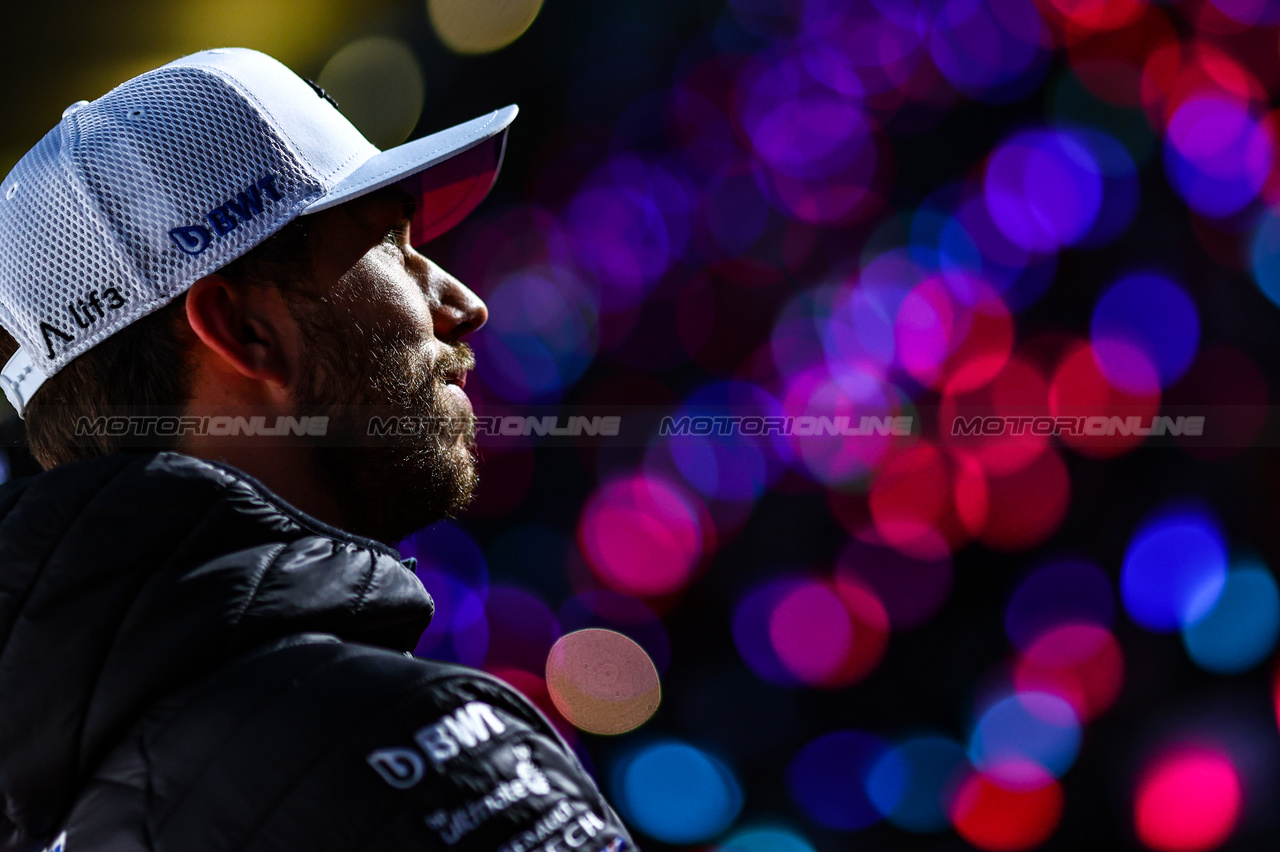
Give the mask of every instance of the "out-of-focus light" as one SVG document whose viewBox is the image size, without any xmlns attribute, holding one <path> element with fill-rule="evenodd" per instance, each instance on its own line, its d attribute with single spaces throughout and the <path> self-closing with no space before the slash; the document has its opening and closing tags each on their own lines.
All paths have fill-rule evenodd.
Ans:
<svg viewBox="0 0 1280 852">
<path fill-rule="evenodd" d="M 1222 674 L 1235 674 L 1252 668 L 1269 656 L 1275 647 L 1280 630 L 1280 597 L 1275 580 L 1269 571 L 1260 564 L 1237 568 L 1229 572 L 1217 600 L 1208 612 L 1185 627 L 1183 633 L 1184 644 L 1191 658 L 1203 668 Z"/>
<path fill-rule="evenodd" d="M 664 673 L 671 661 L 670 641 L 660 618 L 650 607 L 636 598 L 606 590 L 591 590 L 579 594 L 565 602 L 557 612 L 557 619 L 564 631 L 575 631 L 590 628 L 601 628 L 622 632 L 641 646 L 653 663 L 659 674 Z"/>
<path fill-rule="evenodd" d="M 892 161 L 881 149 L 887 147 L 878 133 L 873 133 L 868 138 L 859 158 L 842 171 L 828 178 L 800 178 L 769 169 L 761 164 L 756 172 L 757 184 L 764 189 L 776 208 L 792 219 L 802 223 L 832 227 L 851 225 L 866 219 L 879 210 L 884 201 L 885 186 L 890 182 Z"/>
<path fill-rule="evenodd" d="M 1202 852 L 1216 848 L 1230 837 L 1240 815 L 1242 804 L 1241 784 L 1236 768 L 1224 754 L 1197 749 L 1180 751 L 1163 756 L 1147 769 L 1139 783 L 1135 799 L 1134 816 L 1137 835 L 1144 845 L 1159 852 Z"/>
<path fill-rule="evenodd" d="M 1099 166 L 1103 182 L 1105 203 L 1101 207 L 1092 227 L 1079 244 L 1082 248 L 1098 248 L 1109 244 L 1129 228 L 1137 211 L 1140 199 L 1140 186 L 1133 158 L 1125 146 L 1110 134 L 1093 128 L 1076 128 L 1072 131 L 1078 139 L 1089 148 Z"/>
<path fill-rule="evenodd" d="M 553 398 L 580 378 L 594 356 L 599 342 L 597 329 L 599 301 L 574 274 L 564 267 L 531 267 L 505 278 L 484 297 L 492 314 L 484 336 L 476 338 L 477 360 L 484 365 L 483 378 L 485 385 L 509 401 L 518 402 Z"/>
<path fill-rule="evenodd" d="M 1144 523 L 1129 543 L 1121 573 L 1121 597 L 1130 616 L 1141 625 L 1153 631 L 1171 632 L 1193 624 L 1210 612 L 1221 594 L 1227 576 L 1227 550 L 1216 521 L 1201 509 L 1183 508 L 1162 511 Z"/>
<path fill-rule="evenodd" d="M 1068 349 L 1059 362 L 1052 379 L 1049 399 L 1052 416 L 1073 418 L 1071 422 L 1058 433 L 1062 441 L 1084 455 L 1104 458 L 1125 453 L 1143 442 L 1160 408 L 1159 374 L 1138 348 L 1123 341 L 1111 341 L 1107 346 L 1106 359 L 1130 381 L 1153 389 L 1145 393 L 1130 392 L 1110 382 L 1100 366 L 1103 356 L 1090 344 L 1078 344 Z"/>
<path fill-rule="evenodd" d="M 496 209 L 483 208 L 460 224 L 455 231 L 460 248 L 456 253 L 451 271 L 461 280 L 488 293 L 489 289 L 514 273 L 546 267 L 561 271 L 571 264 L 572 254 L 565 229 L 557 215 L 536 203 L 522 203 Z"/>
<path fill-rule="evenodd" d="M 1022 653 L 1015 668 L 1014 683 L 1018 692 L 1039 692 L 1055 695 L 1067 702 L 1080 720 L 1085 723 L 1097 717 L 1111 706 L 1119 695 L 1124 680 L 1124 663 L 1120 645 L 1110 631 L 1094 623 L 1060 625 L 1043 633 Z"/>
<path fill-rule="evenodd" d="M 946 386 L 956 391 L 970 390 L 984 385 L 999 373 L 1008 359 L 1013 344 L 1013 325 L 1009 309 L 992 287 L 974 276 L 955 274 L 947 278 L 931 278 L 912 290 L 900 305 L 895 324 L 895 339 L 898 363 L 921 384 L 935 388 Z"/>
<path fill-rule="evenodd" d="M 1238 22 L 1252 26 L 1265 26 L 1280 22 L 1280 5 L 1271 0 L 1209 0 L 1213 5 L 1223 13 Z"/>
<path fill-rule="evenodd" d="M 836 830 L 853 831 L 865 828 L 879 821 L 882 816 L 866 793 L 865 784 L 871 770 L 888 748 L 888 744 L 879 737 L 860 731 L 838 731 L 820 737 L 801 748 L 789 763 L 786 772 L 787 785 L 792 797 L 809 818 L 819 825 Z"/>
<path fill-rule="evenodd" d="M 960 204 L 954 220 L 945 224 L 939 236 L 938 263 L 945 277 L 951 278 L 958 272 L 965 274 L 977 273 L 994 287 L 1010 310 L 1021 311 L 1037 301 L 1050 287 L 1056 266 L 1056 253 L 1030 250 L 1010 240 L 993 221 L 980 186 L 966 189 L 966 198 Z"/>
<path fill-rule="evenodd" d="M 771 627 L 772 616 L 779 603 L 790 593 L 805 587 L 805 578 L 788 576 L 769 580 L 748 591 L 735 606 L 731 627 L 735 643 L 742 658 L 757 676 L 777 686 L 790 687 L 800 685 L 800 681 L 781 660 L 772 642 Z"/>
<path fill-rule="evenodd" d="M 831 364 L 860 362 L 872 368 L 886 371 L 895 361 L 895 318 L 910 289 L 899 276 L 888 282 L 880 277 L 892 270 L 907 276 L 919 275 L 918 269 L 899 253 L 886 253 L 870 263 L 856 286 L 839 292 L 829 316 L 820 326 L 824 354 Z"/>
<path fill-rule="evenodd" d="M 861 84 L 857 73 L 821 59 L 831 53 L 815 40 L 798 49 L 762 51 L 743 66 L 736 83 L 736 115 L 758 163 L 757 180 L 780 211 L 806 222 L 830 224 L 865 215 L 868 206 L 879 202 L 875 187 L 886 178 L 876 127 L 860 105 Z"/>
<path fill-rule="evenodd" d="M 945 603 L 952 585 L 953 565 L 949 554 L 941 553 L 935 559 L 914 559 L 889 548 L 873 546 L 852 538 L 839 557 L 837 575 L 848 575 L 866 584 L 873 590 L 886 611 L 892 630 L 904 630 L 918 627 L 932 618 Z"/>
<path fill-rule="evenodd" d="M 1139 2 L 1141 14 L 1127 25 L 1114 30 L 1090 33 L 1088 38 L 1068 40 L 1067 54 L 1074 75 L 1091 94 L 1116 107 L 1130 108 L 1142 106 L 1143 66 L 1148 57 L 1167 45 L 1177 45 L 1179 39 L 1168 12 L 1160 6 Z M 1126 1 L 1105 0 L 1108 8 L 1126 6 Z M 1142 117 L 1138 116 L 1140 124 L 1146 124 Z"/>
<path fill-rule="evenodd" d="M 839 599 L 846 609 L 852 629 L 851 645 L 839 667 L 822 681 L 823 686 L 835 688 L 850 685 L 867 676 L 880 663 L 887 645 L 890 623 L 883 605 L 873 590 L 856 578 L 838 575 L 833 582 L 833 587 Z"/>
<path fill-rule="evenodd" d="M 1078 559 L 1064 558 L 1049 562 L 1028 575 L 1019 585 L 1010 599 L 1005 616 L 1005 629 L 1010 640 L 1019 650 L 1026 651 L 1042 635 L 1058 627 L 1081 624 L 1092 624 L 1109 630 L 1115 622 L 1115 596 L 1109 579 L 1104 571 L 1094 563 Z"/>
<path fill-rule="evenodd" d="M 764 420 L 757 423 L 744 421 L 743 426 L 750 430 L 760 425 L 760 434 L 742 434 L 742 429 L 733 435 L 690 434 L 671 437 L 668 444 L 671 457 L 684 480 L 706 498 L 731 502 L 754 502 L 784 469 L 773 452 L 771 438 L 763 433 Z M 748 411 L 760 417 L 781 417 L 783 408 L 768 392 L 756 385 L 738 381 L 711 384 L 700 389 L 689 397 L 674 416 L 676 424 L 687 418 L 716 418 Z"/>
<path fill-rule="evenodd" d="M 1274 304 L 1280 307 L 1280 210 L 1272 206 L 1261 217 L 1254 233 L 1250 248 L 1250 265 L 1253 277 L 1259 289 Z"/>
<path fill-rule="evenodd" d="M 1190 98 L 1181 104 L 1170 120 L 1167 130 L 1165 152 L 1165 168 L 1173 186 L 1192 209 L 1207 216 L 1222 218 L 1236 213 L 1257 197 L 1271 172 L 1275 142 L 1266 125 L 1251 115 L 1249 103 L 1219 95 L 1209 94 Z"/>
<path fill-rule="evenodd" d="M 1275 708 L 1277 724 L 1280 725 L 1280 670 L 1277 670 L 1272 683 L 1272 697 Z"/>
<path fill-rule="evenodd" d="M 949 385 L 945 388 L 938 410 L 940 439 L 945 446 L 955 452 L 961 452 L 972 458 L 986 474 L 1001 475 L 1014 472 L 1034 462 L 1048 445 L 1049 437 L 1031 427 L 1031 418 L 1048 416 L 1048 383 L 1037 367 L 1016 355 L 1006 362 L 1000 372 L 983 387 L 964 392 Z M 1019 434 L 987 435 L 971 425 L 987 417 L 1025 417 Z"/>
<path fill-rule="evenodd" d="M 787 593 L 777 604 L 770 617 L 769 626 L 770 639 L 780 660 L 801 682 L 819 684 L 837 670 L 852 646 L 853 630 L 848 611 L 834 589 L 818 581 L 799 585 Z"/>
<path fill-rule="evenodd" d="M 850 289 L 832 284 L 804 289 L 788 300 L 778 311 L 772 327 L 768 347 L 772 362 L 779 376 L 793 377 L 822 365 L 825 358 L 856 363 L 869 360 L 857 335 L 857 319 L 845 319 L 834 329 L 830 328 L 833 318 L 841 309 Z M 889 350 L 888 360 L 892 357 L 892 335 L 889 331 Z M 839 335 L 832 344 L 826 339 L 829 334 Z M 833 345 L 839 347 L 834 355 L 829 351 Z"/>
<path fill-rule="evenodd" d="M 1204 39 L 1193 40 L 1185 45 L 1174 39 L 1150 52 L 1143 69 L 1142 99 L 1152 125 L 1163 131 L 1183 104 L 1193 98 L 1222 98 L 1260 107 L 1268 102 L 1267 92 L 1255 76 L 1230 54 Z"/>
<path fill-rule="evenodd" d="M 679 741 L 663 741 L 643 748 L 619 764 L 614 774 L 614 798 L 625 815 L 642 832 L 662 842 L 674 844 L 694 844 L 706 842 L 726 829 L 738 815 L 742 806 L 741 785 L 732 770 L 714 756 L 694 746 Z"/>
<path fill-rule="evenodd" d="M 718 852 L 815 852 L 814 848 L 796 831 L 780 827 L 769 826 L 743 829 L 735 832 L 715 847 Z"/>
<path fill-rule="evenodd" d="M 516 689 L 532 702 L 547 718 L 571 747 L 576 747 L 578 740 L 577 730 L 563 718 L 548 693 L 547 684 L 542 676 L 519 668 L 496 667 L 487 667 L 485 671 L 501 679 Z"/>
<path fill-rule="evenodd" d="M 642 647 L 622 634 L 609 630 L 593 628 L 573 632 L 560 638 L 552 648 L 546 662 L 546 681 L 550 697 L 561 714 L 579 729 L 598 734 L 620 734 L 637 728 L 651 717 L 659 705 L 661 693 L 658 671 Z"/>
<path fill-rule="evenodd" d="M 411 49 L 402 40 L 386 37 L 369 37 L 352 42 L 341 49 L 327 62 L 316 81 L 338 103 L 341 110 L 371 143 L 384 150 L 404 141 L 417 125 L 423 108 L 425 87 L 422 71 Z"/>
<path fill-rule="evenodd" d="M 1056 450 L 1046 449 L 1030 464 L 1016 470 L 998 475 L 986 475 L 982 481 L 984 510 L 981 515 L 981 523 L 972 529 L 978 539 L 992 548 L 1007 551 L 1027 550 L 1044 542 L 1057 530 L 1065 517 L 1070 503 L 1070 480 L 1065 464 Z M 964 506 L 962 498 L 957 504 Z"/>
<path fill-rule="evenodd" d="M 486 658 L 486 667 L 513 667 L 536 673 L 543 671 L 547 654 L 562 633 L 549 607 L 536 595 L 515 586 L 494 585 L 490 590 L 485 603 L 485 613 L 489 626 L 489 646 Z"/>
<path fill-rule="evenodd" d="M 569 204 L 564 217 L 575 259 L 601 284 L 601 308 L 606 312 L 624 311 L 636 307 L 686 249 L 690 238 L 692 198 L 674 163 L 645 161 L 628 153 L 615 158 L 588 178 Z"/>
<path fill-rule="evenodd" d="M 1151 273 L 1137 273 L 1120 278 L 1105 291 L 1095 306 L 1091 322 L 1091 335 L 1099 366 L 1109 381 L 1115 386 L 1131 393 L 1144 394 L 1153 392 L 1145 367 L 1147 362 L 1157 369 L 1159 386 L 1166 387 L 1184 374 L 1194 358 L 1199 341 L 1200 323 L 1195 305 L 1185 290 L 1163 276 Z M 1123 347 L 1116 344 L 1125 344 L 1141 351 L 1145 359 L 1125 358 Z M 1143 369 L 1132 369 L 1135 363 L 1141 364 Z"/>
<path fill-rule="evenodd" d="M 887 176 L 875 125 L 861 105 L 862 86 L 856 71 L 822 58 L 834 54 L 816 39 L 794 49 L 761 51 L 742 67 L 736 82 L 736 112 L 742 131 L 751 147 L 758 165 L 757 179 L 775 205 L 787 215 L 812 223 L 833 223 L 865 215 L 867 206 L 878 203 L 876 188 Z"/>
<path fill-rule="evenodd" d="M 1063 807 L 1062 787 L 1052 776 L 1032 764 L 1027 767 L 1025 780 L 1017 782 L 993 778 L 980 772 L 974 772 L 963 782 L 951 806 L 950 814 L 952 822 L 960 836 L 977 848 L 994 852 L 1016 852 L 1037 847 L 1051 836 L 1059 823 Z"/>
<path fill-rule="evenodd" d="M 475 667 L 481 666 L 487 656 L 489 637 L 484 598 L 449 575 L 425 568 L 420 564 L 415 573 L 432 596 L 435 606 L 435 614 L 428 628 L 421 636 L 414 651 L 415 655 L 425 658 L 456 662 Z"/>
<path fill-rule="evenodd" d="M 851 365 L 831 371 L 824 365 L 789 377 L 783 401 L 784 412 L 799 426 L 786 438 L 797 467 L 813 479 L 829 486 L 854 487 L 865 484 L 889 453 L 898 437 L 894 435 L 896 418 L 903 415 L 898 391 L 875 370 Z"/>
<path fill-rule="evenodd" d="M 463 54 L 481 54 L 493 52 L 507 46 L 523 35 L 536 18 L 542 8 L 543 0 L 427 0 L 427 9 L 430 20 L 441 41 L 453 51 Z"/>
<path fill-rule="evenodd" d="M 418 571 L 429 570 L 444 574 L 483 597 L 488 593 L 488 568 L 484 553 L 472 537 L 457 524 L 446 520 L 414 533 L 398 544 L 398 550 L 406 558 L 416 559 Z"/>
<path fill-rule="evenodd" d="M 1048 0 L 1048 7 L 1058 14 L 1069 27 L 1081 33 L 1090 33 L 1098 31 L 1115 30 L 1129 25 L 1141 15 L 1146 7 L 1142 0 Z"/>
<path fill-rule="evenodd" d="M 956 337 L 962 337 L 965 331 L 962 317 L 956 317 L 955 307 L 949 298 L 945 286 L 938 279 L 930 279 L 913 289 L 900 304 L 895 324 L 898 360 L 905 370 L 918 380 L 931 385 L 940 372 L 947 357 L 960 342 Z M 960 327 L 956 329 L 958 319 Z"/>
<path fill-rule="evenodd" d="M 937 559 L 966 542 L 971 533 L 957 511 L 956 485 L 962 476 L 958 460 L 952 459 L 928 442 L 922 440 L 892 455 L 880 469 L 869 492 L 869 509 L 875 528 L 886 543 L 903 553 L 919 559 Z M 946 549 L 939 553 L 939 545 Z"/>
<path fill-rule="evenodd" d="M 933 14 L 927 42 L 928 51 L 938 68 L 954 87 L 965 94 L 980 100 L 998 103 L 1014 101 L 1031 91 L 1042 80 L 1051 44 L 1051 36 L 1035 4 L 1028 4 L 1006 0 L 982 3 L 971 0 L 946 0 Z"/>
<path fill-rule="evenodd" d="M 904 741 L 885 753 L 872 767 L 866 779 L 867 794 L 880 813 L 891 823 L 906 830 L 919 833 L 942 831 L 950 826 L 948 811 L 961 783 L 970 770 L 964 749 L 955 741 L 939 736 L 921 736 Z"/>
<path fill-rule="evenodd" d="M 872 128 L 860 106 L 861 85 L 856 75 L 845 75 L 851 91 L 838 92 L 814 77 L 803 54 L 786 52 L 764 52 L 744 67 L 738 81 L 739 115 L 745 132 L 757 156 L 774 171 L 793 178 L 806 179 L 829 178 L 847 169 L 867 153 L 869 144 L 873 158 Z"/>
<path fill-rule="evenodd" d="M 889 627 L 887 614 L 873 592 L 855 578 L 844 576 L 833 581 L 802 580 L 785 590 L 775 602 L 768 618 L 768 635 L 777 659 L 794 678 L 809 685 L 832 688 L 846 686 L 863 678 L 877 665 L 885 649 Z"/>
<path fill-rule="evenodd" d="M 888 112 L 898 107 L 906 96 L 912 80 L 927 61 L 922 46 L 923 29 L 918 26 L 917 10 L 900 8 L 878 1 L 851 7 L 846 3 L 829 0 L 814 0 L 803 5 L 800 40 L 808 46 L 803 54 L 805 63 L 815 77 L 836 91 L 846 94 L 853 92 L 854 78 L 872 107 Z"/>
<path fill-rule="evenodd" d="M 1016 784 L 1028 781 L 1028 766 L 1039 767 L 1055 777 L 1061 777 L 1074 762 L 1079 749 L 1081 734 L 1080 722 L 1069 704 L 1057 695 L 1035 692 L 1023 693 L 1019 692 L 997 702 L 984 712 L 973 729 L 969 745 L 969 755 L 975 767 L 990 777 Z"/>
<path fill-rule="evenodd" d="M 617 479 L 603 485 L 587 502 L 579 521 L 579 547 L 596 576 L 613 590 L 642 597 L 665 596 L 681 590 L 690 580 L 703 551 L 704 537 L 711 533 L 705 526 L 700 508 L 693 498 L 673 483 L 651 475 Z"/>
<path fill-rule="evenodd" d="M 991 218 L 1009 240 L 1030 251 L 1048 252 L 1079 242 L 1089 235 L 1095 224 L 1102 206 L 1104 185 L 1101 167 L 1088 144 L 1068 130 L 1032 130 L 1022 132 L 1005 141 L 990 157 L 984 180 L 984 194 Z"/>
</svg>

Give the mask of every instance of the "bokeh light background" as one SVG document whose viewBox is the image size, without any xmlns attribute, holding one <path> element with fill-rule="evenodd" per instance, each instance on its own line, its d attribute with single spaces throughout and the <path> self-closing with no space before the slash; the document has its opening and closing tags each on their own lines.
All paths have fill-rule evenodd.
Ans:
<svg viewBox="0 0 1280 852">
<path fill-rule="evenodd" d="M 485 668 L 526 692 L 563 731 L 646 847 L 745 851 L 1110 849 L 1269 849 L 1280 829 L 1277 647 L 1280 473 L 1271 386 L 1280 364 L 1280 9 L 1278 0 L 642 0 L 218 0 L 75 2 L 52 14 L 34 2 L 7 6 L 0 168 L 7 170 L 72 103 L 191 50 L 236 44 L 267 50 L 324 86 L 373 141 L 385 147 L 515 101 L 521 108 L 497 190 L 479 213 L 426 250 L 488 300 L 493 319 L 474 339 L 480 365 L 467 386 L 479 413 L 620 415 L 618 438 L 483 440 L 483 487 L 473 511 L 403 542 L 439 609 L 417 652 Z M 3 476 L 31 473 L 17 419 L 6 417 Z M 1019 434 L 953 433 L 957 417 L 1023 418 Z M 1205 417 L 1201 435 L 1146 433 L 1154 418 Z M 663 438 L 659 416 L 702 418 L 708 428 Z M 1053 418 L 1104 418 L 1071 434 L 1053 434 Z M 730 414 L 754 418 L 730 435 L 714 424 Z"/>
</svg>

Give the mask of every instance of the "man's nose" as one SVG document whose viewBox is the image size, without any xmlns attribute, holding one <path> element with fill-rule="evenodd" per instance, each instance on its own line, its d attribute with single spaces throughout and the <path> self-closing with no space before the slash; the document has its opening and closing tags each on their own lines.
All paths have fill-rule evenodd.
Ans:
<svg viewBox="0 0 1280 852">
<path fill-rule="evenodd" d="M 455 277 L 432 263 L 432 273 L 436 280 L 436 292 L 438 307 L 433 312 L 434 334 L 439 340 L 452 341 L 459 339 L 479 329 L 488 319 L 487 307 L 481 298 Z"/>
</svg>

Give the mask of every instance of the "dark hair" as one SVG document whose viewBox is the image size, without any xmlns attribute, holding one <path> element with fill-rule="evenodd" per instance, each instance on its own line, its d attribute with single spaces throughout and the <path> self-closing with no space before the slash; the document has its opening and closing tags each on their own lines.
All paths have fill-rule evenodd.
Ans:
<svg viewBox="0 0 1280 852">
<path fill-rule="evenodd" d="M 25 419 L 28 448 L 39 464 L 46 469 L 70 461 L 119 453 L 177 449 L 179 437 L 149 436 L 145 447 L 108 434 L 77 434 L 76 424 L 85 418 L 179 412 L 190 402 L 191 352 L 195 337 L 185 317 L 185 292 L 168 304 L 124 328 L 77 357 L 43 384 L 26 408 Z M 274 286 L 289 294 L 303 292 L 310 279 L 307 220 L 300 217 L 218 272 L 226 277 L 253 286 Z M 16 339 L 0 328 L 0 362 L 7 359 L 19 348 Z"/>
</svg>

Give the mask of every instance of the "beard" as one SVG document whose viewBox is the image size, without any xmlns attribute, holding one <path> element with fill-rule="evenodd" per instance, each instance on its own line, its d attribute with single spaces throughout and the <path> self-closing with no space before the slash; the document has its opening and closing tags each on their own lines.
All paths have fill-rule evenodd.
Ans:
<svg viewBox="0 0 1280 852">
<path fill-rule="evenodd" d="M 392 545 L 421 528 L 458 513 L 472 501 L 477 483 L 474 413 L 448 389 L 450 378 L 475 368 L 474 354 L 465 343 L 450 344 L 432 361 L 411 345 L 328 325 L 314 316 L 308 321 L 311 345 L 306 348 L 300 365 L 304 380 L 295 388 L 298 414 L 328 416 L 327 440 L 313 449 L 315 465 L 337 498 L 347 530 Z M 435 426 L 414 434 L 369 435 L 372 417 L 413 419 Z"/>
</svg>

